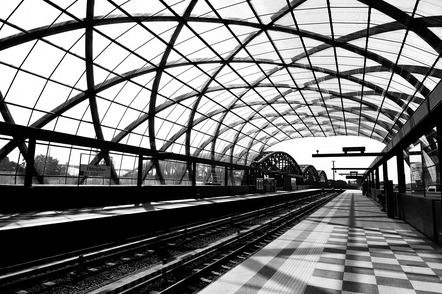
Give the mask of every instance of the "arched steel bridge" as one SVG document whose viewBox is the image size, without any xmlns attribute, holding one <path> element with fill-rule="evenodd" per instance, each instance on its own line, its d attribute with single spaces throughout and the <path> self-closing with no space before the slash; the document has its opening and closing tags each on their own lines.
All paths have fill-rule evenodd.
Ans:
<svg viewBox="0 0 442 294">
<path fill-rule="evenodd" d="M 299 165 L 293 157 L 286 152 L 278 151 L 271 151 L 267 152 L 263 152 L 252 161 L 251 166 L 258 168 L 254 170 L 250 170 L 248 175 L 249 179 L 253 181 L 257 178 L 261 178 L 267 176 L 271 178 L 275 178 L 277 187 L 285 187 L 288 183 L 283 183 L 289 179 L 296 179 L 296 185 L 326 185 L 328 181 L 326 173 L 323 171 L 319 171 L 312 165 Z"/>
</svg>

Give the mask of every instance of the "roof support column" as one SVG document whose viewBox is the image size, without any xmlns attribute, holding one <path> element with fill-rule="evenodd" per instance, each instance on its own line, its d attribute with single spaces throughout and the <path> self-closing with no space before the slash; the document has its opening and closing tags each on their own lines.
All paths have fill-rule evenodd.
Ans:
<svg viewBox="0 0 442 294">
<path fill-rule="evenodd" d="M 398 184 L 398 192 L 401 193 L 405 193 L 406 189 L 405 177 L 404 166 L 404 160 L 403 151 L 401 148 L 397 153 L 396 155 L 397 163 Z"/>
<path fill-rule="evenodd" d="M 36 139 L 34 138 L 29 138 L 28 149 L 28 151 L 26 157 L 26 166 L 24 183 L 24 187 L 28 188 L 32 186 L 32 179 L 34 168 L 34 163 L 35 159 L 33 158 L 35 157 Z"/>
<path fill-rule="evenodd" d="M 192 162 L 192 186 L 195 187 L 196 185 L 196 162 Z"/>
<path fill-rule="evenodd" d="M 386 184 L 388 180 L 388 165 L 387 161 L 385 161 L 382 166 L 383 168 L 383 176 L 384 190 L 384 192 L 386 188 Z"/>
<path fill-rule="evenodd" d="M 438 155 L 438 159 L 439 159 L 438 163 L 438 167 L 437 171 L 439 174 L 437 178 L 439 178 L 441 182 L 442 180 L 442 167 L 441 163 L 442 157 L 442 121 L 439 120 L 437 123 L 436 127 L 437 129 L 437 134 L 436 138 L 437 142 L 438 150 L 437 149 Z M 442 188 L 441 190 L 441 199 L 442 197 Z"/>
<path fill-rule="evenodd" d="M 137 182 L 137 187 L 139 187 L 139 189 L 142 185 L 143 166 L 143 155 L 141 154 L 139 154 L 138 159 L 138 165 Z"/>
<path fill-rule="evenodd" d="M 366 179 L 365 174 L 362 178 L 362 194 L 363 196 L 367 196 L 366 193 L 367 192 Z"/>
<path fill-rule="evenodd" d="M 371 183 L 371 188 L 375 188 L 375 175 L 374 170 L 372 170 L 370 171 Z"/>
<path fill-rule="evenodd" d="M 380 189 L 379 171 L 379 167 L 376 167 L 375 172 L 375 187 L 376 189 Z"/>
<path fill-rule="evenodd" d="M 395 205 L 396 207 L 393 189 L 393 185 L 392 181 L 388 179 L 388 165 L 386 160 L 383 164 L 383 193 L 385 201 L 384 207 L 383 211 L 385 211 L 385 204 L 386 206 L 387 215 L 390 219 L 395 217 Z"/>
<path fill-rule="evenodd" d="M 226 165 L 225 170 L 224 183 L 227 188 L 228 185 L 228 168 Z"/>
<path fill-rule="evenodd" d="M 437 125 L 436 123 L 437 133 L 436 138 L 437 142 L 438 162 L 438 166 L 437 171 L 439 174 L 438 178 L 442 181 L 442 167 L 441 163 L 442 155 L 442 121 L 438 120 Z M 442 238 L 442 234 L 439 229 L 439 232 L 437 233 L 436 238 L 437 238 L 439 243 L 441 242 Z M 442 219 L 439 225 L 441 228 L 442 224 Z M 441 212 L 440 212 L 442 215 L 442 204 L 441 207 Z M 441 199 L 442 197 L 442 188 L 441 190 Z"/>
<path fill-rule="evenodd" d="M 367 197 L 368 195 L 368 191 L 369 191 L 371 187 L 370 180 L 370 176 L 369 171 L 366 175 L 365 181 L 366 185 Z"/>
</svg>

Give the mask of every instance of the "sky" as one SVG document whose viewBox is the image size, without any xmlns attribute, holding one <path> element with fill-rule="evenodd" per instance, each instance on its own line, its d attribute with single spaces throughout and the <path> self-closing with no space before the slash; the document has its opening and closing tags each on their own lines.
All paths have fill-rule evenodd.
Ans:
<svg viewBox="0 0 442 294">
<path fill-rule="evenodd" d="M 362 168 L 369 167 L 375 157 L 320 157 L 311 157 L 318 150 L 320 154 L 331 153 L 343 153 L 342 147 L 365 147 L 365 152 L 380 152 L 384 149 L 385 145 L 378 141 L 364 137 L 350 136 L 336 136 L 334 137 L 316 137 L 297 139 L 278 143 L 265 151 L 283 151 L 291 155 L 299 165 L 306 164 L 311 164 L 318 170 L 323 170 L 327 175 L 327 179 L 333 179 L 332 169 L 334 160 L 335 168 Z M 394 157 L 388 161 L 388 178 L 397 184 L 396 158 Z M 345 175 L 339 175 L 343 173 L 348 173 L 352 170 L 337 170 L 335 174 L 335 180 L 341 180 L 348 181 Z M 408 166 L 405 164 L 406 183 L 410 181 L 410 174 Z M 382 167 L 379 169 L 381 181 L 383 178 Z M 359 173 L 365 172 L 362 170 L 358 170 Z"/>
</svg>

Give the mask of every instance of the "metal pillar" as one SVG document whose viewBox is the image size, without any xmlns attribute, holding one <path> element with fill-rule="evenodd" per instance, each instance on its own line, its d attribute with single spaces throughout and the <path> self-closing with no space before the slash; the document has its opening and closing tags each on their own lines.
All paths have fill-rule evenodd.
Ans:
<svg viewBox="0 0 442 294">
<path fill-rule="evenodd" d="M 28 188 L 32 186 L 32 179 L 34 168 L 34 163 L 35 159 L 33 158 L 35 157 L 36 139 L 34 138 L 29 138 L 28 148 L 26 158 L 26 167 L 25 172 L 24 187 Z"/>
<path fill-rule="evenodd" d="M 394 218 L 395 216 L 395 202 L 393 189 L 393 185 L 392 181 L 389 180 L 384 183 L 385 187 L 385 191 L 386 191 L 385 195 L 386 199 L 386 203 L 387 217 L 390 218 Z"/>
<path fill-rule="evenodd" d="M 376 189 L 380 189 L 379 173 L 379 169 L 380 168 L 376 167 L 375 172 L 375 187 Z"/>
<path fill-rule="evenodd" d="M 439 177 L 438 177 L 442 183 L 442 166 L 441 162 L 442 158 L 442 135 L 442 121 L 438 121 L 437 126 L 437 135 L 436 137 L 438 149 L 438 155 L 439 163 L 437 172 L 439 173 Z M 441 200 L 442 198 L 442 188 L 441 190 Z M 441 207 L 442 209 L 442 204 Z M 441 184 L 440 182 L 439 184 Z"/>
<path fill-rule="evenodd" d="M 368 181 L 366 176 L 364 174 L 362 185 L 363 185 L 362 188 L 363 195 L 368 196 Z"/>
<path fill-rule="evenodd" d="M 192 162 L 192 186 L 195 187 L 196 185 L 196 162 Z"/>
<path fill-rule="evenodd" d="M 397 164 L 398 184 L 398 192 L 401 193 L 405 193 L 406 189 L 405 177 L 404 166 L 404 160 L 403 151 L 401 148 L 398 153 L 397 151 L 396 157 L 397 159 Z"/>
<path fill-rule="evenodd" d="M 228 184 L 228 168 L 226 165 L 225 170 L 225 172 L 224 183 L 227 188 Z"/>
<path fill-rule="evenodd" d="M 138 165 L 137 182 L 137 187 L 141 187 L 142 185 L 142 181 L 143 165 L 143 155 L 141 154 L 139 154 L 138 159 Z"/>
<path fill-rule="evenodd" d="M 370 178 L 370 174 L 368 171 L 366 179 L 367 185 L 367 193 L 369 192 L 371 187 Z"/>
<path fill-rule="evenodd" d="M 197 167 L 196 162 L 192 162 L 192 186 L 194 189 L 194 194 L 196 198 L 199 198 L 200 196 L 200 192 L 196 185 L 197 169 Z"/>
<path fill-rule="evenodd" d="M 383 175 L 384 191 L 385 195 L 386 193 L 386 188 L 387 190 L 386 183 L 388 180 L 388 166 L 387 162 L 384 162 L 382 166 L 383 168 Z"/>
<path fill-rule="evenodd" d="M 442 122 L 439 120 L 436 126 L 437 130 L 437 135 L 436 137 L 438 149 L 438 153 L 439 165 L 437 171 L 439 173 L 439 177 L 438 177 L 442 182 L 442 176 L 441 178 L 442 172 L 442 167 L 441 163 L 442 157 Z M 437 240 L 440 244 L 442 239 L 442 234 L 441 232 L 437 232 Z M 442 228 L 442 219 L 441 217 L 441 222 L 439 225 L 440 228 Z M 441 190 L 441 200 L 442 198 L 442 188 Z M 442 214 L 442 204 L 441 206 L 441 216 Z M 435 226 L 436 228 L 436 223 Z"/>
</svg>

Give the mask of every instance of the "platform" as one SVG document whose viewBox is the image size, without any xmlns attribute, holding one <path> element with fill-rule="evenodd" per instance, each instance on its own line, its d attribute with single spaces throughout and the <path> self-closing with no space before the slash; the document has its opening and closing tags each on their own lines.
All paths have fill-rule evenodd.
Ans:
<svg viewBox="0 0 442 294">
<path fill-rule="evenodd" d="M 149 212 L 207 205 L 269 197 L 281 196 L 285 194 L 289 195 L 293 195 L 318 191 L 320 189 L 305 189 L 296 191 L 279 191 L 271 193 L 259 193 L 240 195 L 219 196 L 208 198 L 198 198 L 174 200 L 156 201 L 152 202 L 126 205 L 99 207 L 88 207 L 79 209 L 59 210 L 53 210 L 29 212 L 11 213 L 0 213 L 0 233 L 1 231 L 55 224 L 112 217 L 116 216 L 129 215 Z"/>
<path fill-rule="evenodd" d="M 131 240 L 153 236 L 170 231 L 171 229 L 203 223 L 216 218 L 222 218 L 230 214 L 245 212 L 267 206 L 271 203 L 280 203 L 316 194 L 322 190 L 316 189 L 306 189 L 294 191 L 279 191 L 272 193 L 234 195 L 205 198 L 183 199 L 141 203 L 126 205 L 98 207 L 89 207 L 78 209 L 36 211 L 32 212 L 0 214 L 0 239 L 4 241 L 0 253 L 0 269 L 69 252 L 77 252 L 74 254 L 82 254 L 86 248 L 100 248 L 105 244 L 119 244 Z"/>
<path fill-rule="evenodd" d="M 357 190 L 348 190 L 333 200 L 240 264 L 203 289 L 199 294 L 227 293 L 246 294 L 258 293 L 263 294 L 281 293 L 310 294 L 339 293 L 399 294 L 419 293 L 417 294 L 442 293 L 442 248 L 401 220 L 387 218 L 385 212 L 380 211 L 380 206 L 371 199 L 364 196 Z"/>
</svg>

